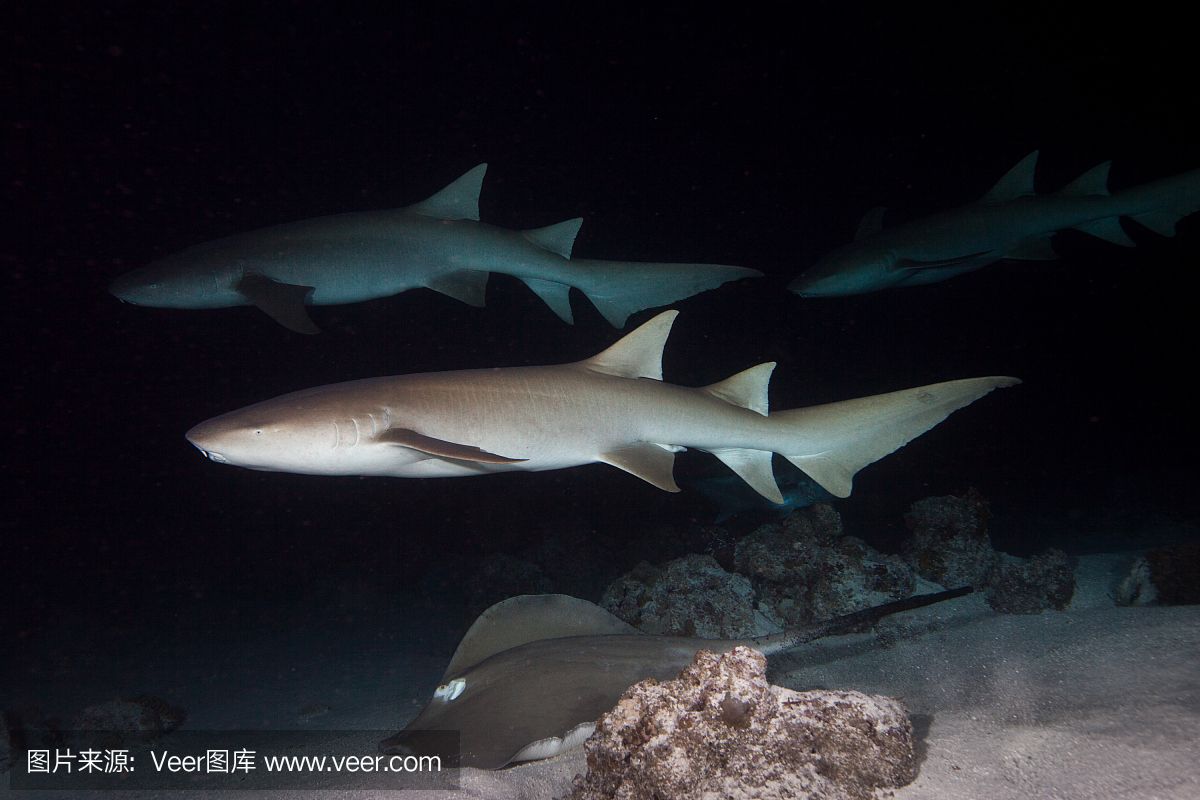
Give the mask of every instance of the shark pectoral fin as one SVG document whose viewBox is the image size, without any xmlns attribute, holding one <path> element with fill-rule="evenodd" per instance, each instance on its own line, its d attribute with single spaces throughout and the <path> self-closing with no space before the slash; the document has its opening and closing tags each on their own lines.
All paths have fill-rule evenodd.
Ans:
<svg viewBox="0 0 1200 800">
<path fill-rule="evenodd" d="M 680 490 L 673 477 L 674 453 L 657 444 L 640 442 L 600 455 L 596 460 L 614 466 L 642 479 L 663 490 L 670 492 L 679 492 Z"/>
<path fill-rule="evenodd" d="M 569 297 L 570 287 L 564 284 L 536 278 L 523 278 L 527 286 L 545 302 L 554 312 L 561 319 L 568 324 L 573 324 L 573 314 Z"/>
<path fill-rule="evenodd" d="M 426 282 L 428 288 L 475 307 L 484 307 L 486 300 L 486 289 L 489 273 L 485 271 L 471 270 L 461 270 L 440 275 Z"/>
<path fill-rule="evenodd" d="M 310 318 L 305 307 L 314 287 L 282 283 L 259 274 L 247 274 L 238 281 L 235 288 L 248 302 L 257 307 L 277 322 L 292 331 L 304 334 L 316 334 L 321 331 Z"/>
<path fill-rule="evenodd" d="M 491 453 L 474 446 L 461 444 L 423 435 L 409 429 L 392 428 L 375 437 L 376 441 L 387 444 L 397 445 L 422 452 L 434 457 L 482 463 L 505 464 L 522 462 L 528 459 L 511 458 Z"/>
<path fill-rule="evenodd" d="M 408 210 L 426 216 L 448 220 L 479 220 L 479 196 L 488 164 L 482 163 L 473 168 L 444 188 L 425 200 L 409 207 Z"/>
<path fill-rule="evenodd" d="M 784 498 L 775 479 L 772 464 L 772 452 L 749 449 L 726 449 L 711 451 L 714 455 L 732 470 L 757 492 L 772 503 L 783 504 Z"/>
<path fill-rule="evenodd" d="M 569 259 L 572 253 L 576 237 L 583 223 L 583 217 L 578 217 L 540 228 L 521 231 L 524 237 L 539 247 Z"/>
</svg>

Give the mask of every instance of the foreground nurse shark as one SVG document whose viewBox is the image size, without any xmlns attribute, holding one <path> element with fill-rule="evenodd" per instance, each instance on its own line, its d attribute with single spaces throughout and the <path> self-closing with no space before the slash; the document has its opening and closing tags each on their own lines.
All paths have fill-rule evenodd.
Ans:
<svg viewBox="0 0 1200 800">
<path fill-rule="evenodd" d="M 583 292 L 611 324 L 622 328 L 629 315 L 642 309 L 666 305 L 736 279 L 762 275 L 756 270 L 726 265 L 622 262 L 570 258 L 582 220 L 577 218 L 536 230 L 512 231 L 479 222 L 479 195 L 487 164 L 481 164 L 427 200 L 402 209 L 334 215 L 274 226 L 203 243 L 118 278 L 110 287 L 111 293 L 127 303 L 164 308 L 203 309 L 255 305 L 288 329 L 307 334 L 319 333 L 305 305 L 337 305 L 385 297 L 424 286 L 474 306 L 483 306 L 489 272 L 500 272 L 520 278 L 566 323 L 574 320 L 568 293 L 572 286 Z"/>
<path fill-rule="evenodd" d="M 1024 158 L 978 202 L 888 228 L 882 228 L 883 208 L 873 210 L 861 221 L 855 241 L 830 253 L 788 286 L 790 290 L 806 297 L 845 296 L 942 281 L 1004 259 L 1025 260 L 1051 260 L 1057 258 L 1050 239 L 1056 231 L 1074 229 L 1122 246 L 1134 246 L 1118 220 L 1125 216 L 1164 236 L 1172 236 L 1180 219 L 1200 210 L 1200 169 L 1110 194 L 1108 189 L 1109 161 L 1092 169 L 1055 194 L 1037 196 L 1034 183 L 1037 151 Z"/>
<path fill-rule="evenodd" d="M 592 603 L 565 595 L 523 595 L 503 601 L 486 610 L 469 629 L 455 652 L 431 701 L 403 731 L 380 743 L 380 750 L 390 754 L 425 754 L 420 731 L 457 731 L 460 735 L 460 766 L 495 770 L 512 763 L 547 758 L 579 745 L 590 736 L 599 717 L 612 708 L 629 687 L 644 679 L 671 680 L 702 650 L 724 653 L 738 646 L 750 646 L 769 656 L 818 638 L 856 631 L 888 615 L 965 595 L 972 589 L 966 587 L 904 599 L 771 636 L 741 640 L 715 640 L 645 634 Z"/>
<path fill-rule="evenodd" d="M 211 461 L 262 470 L 323 475 L 365 475 L 411 477 L 456 477 L 508 471 L 544 471 L 595 463 L 610 464 L 667 491 L 680 491 L 673 477 L 674 454 L 687 446 L 712 453 L 770 502 L 784 502 L 772 470 L 772 452 L 778 452 L 837 498 L 849 496 L 854 473 L 943 421 L 949 414 L 997 388 L 1019 383 L 1014 377 L 988 377 L 959 380 L 819 406 L 768 413 L 768 382 L 775 363 L 764 363 L 707 387 L 691 388 L 662 383 L 662 352 L 678 311 L 662 312 L 599 354 L 584 361 L 562 365 L 438 372 L 358 380 L 313 388 L 277 397 L 203 422 L 185 434 Z"/>
</svg>

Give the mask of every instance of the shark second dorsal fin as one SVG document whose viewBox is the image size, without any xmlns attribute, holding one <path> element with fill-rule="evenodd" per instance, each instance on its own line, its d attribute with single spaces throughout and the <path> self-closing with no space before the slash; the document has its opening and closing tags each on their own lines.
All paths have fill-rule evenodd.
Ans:
<svg viewBox="0 0 1200 800">
<path fill-rule="evenodd" d="M 703 387 L 702 391 L 734 405 L 749 409 L 764 416 L 768 414 L 769 406 L 768 395 L 769 381 L 777 362 L 765 362 L 754 367 L 745 370 L 716 383 Z"/>
<path fill-rule="evenodd" d="M 411 206 L 407 210 L 426 216 L 448 220 L 479 220 L 479 197 L 487 165 L 483 163 L 478 165 L 441 190 L 425 200 Z"/>
<path fill-rule="evenodd" d="M 572 253 L 576 237 L 583 223 L 583 217 L 578 217 L 540 228 L 522 231 L 522 235 L 527 239 L 543 249 L 557 254 L 569 259 Z"/>
<path fill-rule="evenodd" d="M 1075 197 L 1092 196 L 1109 196 L 1108 184 L 1111 161 L 1105 161 L 1082 174 L 1057 193 L 1061 196 Z"/>
<path fill-rule="evenodd" d="M 1021 198 L 1035 195 L 1034 178 L 1039 152 L 1035 150 L 1024 158 L 999 180 L 988 193 L 979 201 L 984 204 L 998 204 Z"/>
<path fill-rule="evenodd" d="M 519 595 L 499 602 L 484 611 L 471 626 L 460 642 L 443 676 L 443 683 L 493 655 L 533 641 L 574 636 L 639 634 L 638 630 L 598 606 L 584 600 L 561 594 Z"/>
<path fill-rule="evenodd" d="M 678 311 L 668 310 L 657 315 L 631 332 L 597 355 L 578 364 L 592 371 L 619 377 L 662 380 L 662 353 Z"/>
</svg>

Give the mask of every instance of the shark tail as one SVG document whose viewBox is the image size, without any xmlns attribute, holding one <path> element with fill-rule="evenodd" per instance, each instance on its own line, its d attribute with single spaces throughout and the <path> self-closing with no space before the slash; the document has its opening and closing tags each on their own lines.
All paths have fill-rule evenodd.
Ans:
<svg viewBox="0 0 1200 800">
<path fill-rule="evenodd" d="M 837 498 L 850 495 L 854 475 L 862 468 L 891 453 L 938 424 L 955 411 L 968 405 L 996 388 L 1012 386 L 1021 381 L 1010 377 L 984 377 L 952 381 L 834 403 L 773 413 L 769 417 L 782 427 L 781 435 L 790 441 L 778 452 Z"/>
<path fill-rule="evenodd" d="M 629 316 L 640 310 L 667 305 L 734 280 L 761 276 L 761 272 L 747 268 L 717 264 L 628 262 L 581 259 L 571 259 L 563 275 L 564 283 L 526 278 L 525 282 L 536 293 L 566 322 L 572 322 L 568 293 L 571 286 L 584 293 L 609 323 L 618 328 L 624 327 Z"/>
<path fill-rule="evenodd" d="M 1140 205 L 1149 206 L 1147 210 L 1129 215 L 1131 219 L 1160 235 L 1170 237 L 1175 235 L 1178 222 L 1194 213 L 1200 212 L 1200 170 L 1192 170 L 1182 174 L 1150 183 L 1121 193 L 1121 197 L 1134 196 Z"/>
</svg>

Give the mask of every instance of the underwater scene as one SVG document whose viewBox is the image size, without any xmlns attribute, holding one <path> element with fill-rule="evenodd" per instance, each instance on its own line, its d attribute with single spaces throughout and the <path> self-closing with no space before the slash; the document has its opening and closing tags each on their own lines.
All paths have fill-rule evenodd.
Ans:
<svg viewBox="0 0 1200 800">
<path fill-rule="evenodd" d="M 12 5 L 5 28 L 5 285 L 8 355 L 0 629 L 0 792 L 27 797 L 270 797 L 971 799 L 1200 798 L 1200 492 L 1195 273 L 1200 262 L 1200 146 L 1193 48 L 1182 25 L 1147 8 L 1107 15 L 1069 5 L 976 4 L 951 13 L 885 3 L 713 8 L 675 4 L 49 3 Z"/>
</svg>

